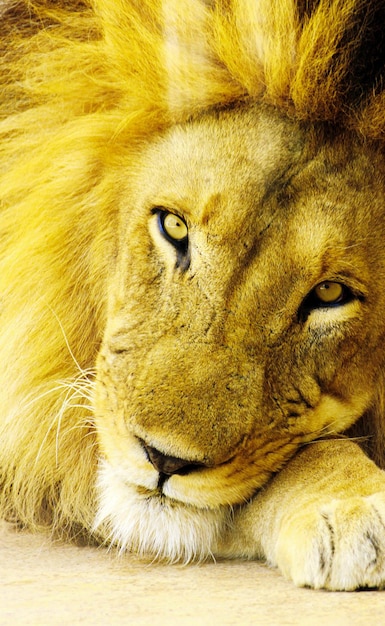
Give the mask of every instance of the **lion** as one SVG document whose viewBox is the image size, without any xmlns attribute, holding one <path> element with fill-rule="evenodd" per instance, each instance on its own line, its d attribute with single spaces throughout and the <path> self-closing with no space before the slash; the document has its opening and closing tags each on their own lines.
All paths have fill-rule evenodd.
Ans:
<svg viewBox="0 0 385 626">
<path fill-rule="evenodd" d="M 385 428 L 384 424 L 385 310 L 385 182 L 382 43 L 383 3 L 372 0 L 211 0 L 125 0 L 19 0 L 1 4 L 0 200 L 0 317 L 1 321 L 0 508 L 2 517 L 32 531 L 47 530 L 61 538 L 116 547 L 116 551 L 172 563 L 237 558 L 263 560 L 299 586 L 337 590 L 385 587 Z"/>
</svg>

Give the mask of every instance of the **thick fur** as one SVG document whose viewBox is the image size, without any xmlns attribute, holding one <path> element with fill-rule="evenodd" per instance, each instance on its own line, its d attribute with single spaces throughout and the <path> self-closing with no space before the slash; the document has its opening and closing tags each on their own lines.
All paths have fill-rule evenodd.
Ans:
<svg viewBox="0 0 385 626">
<path fill-rule="evenodd" d="M 0 508 L 2 515 L 32 529 L 48 527 L 64 536 L 111 543 L 153 558 L 190 561 L 216 555 L 267 559 L 300 585 L 341 589 L 385 586 L 385 477 L 384 374 L 385 197 L 383 59 L 384 2 L 363 0 L 214 0 L 107 0 L 56 2 L 1 2 L 0 115 L 0 389 Z M 161 215 L 175 213 L 188 225 L 189 248 L 183 253 L 162 231 Z M 344 297 L 334 306 L 319 306 L 314 289 L 325 281 L 344 285 Z M 147 450 L 155 448 L 171 459 L 184 459 L 186 468 L 171 475 L 157 471 Z M 349 437 L 355 437 L 372 462 Z"/>
</svg>

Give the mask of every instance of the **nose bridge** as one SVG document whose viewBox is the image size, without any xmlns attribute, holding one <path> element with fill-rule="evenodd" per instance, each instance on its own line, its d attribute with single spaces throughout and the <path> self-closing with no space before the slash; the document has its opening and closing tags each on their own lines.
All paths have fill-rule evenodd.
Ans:
<svg viewBox="0 0 385 626">
<path fill-rule="evenodd" d="M 292 246 L 286 242 L 287 235 L 284 229 L 274 226 L 274 240 L 272 244 L 272 229 L 267 233 L 254 239 L 249 247 L 234 265 L 234 269 L 223 285 L 224 333 L 226 340 L 240 342 L 249 347 L 253 346 L 260 355 L 262 361 L 269 346 L 280 341 L 297 312 L 302 298 L 301 290 L 298 286 L 303 278 L 302 265 L 292 253 Z"/>
<path fill-rule="evenodd" d="M 259 267 L 258 250 L 257 242 L 255 242 L 235 258 L 233 253 L 228 249 L 223 252 L 210 267 L 206 267 L 203 276 L 198 273 L 195 278 L 197 288 L 192 295 L 188 288 L 184 291 L 185 296 L 181 311 L 183 318 L 183 332 L 191 332 L 191 341 L 201 341 L 219 345 L 240 346 L 245 342 L 263 345 L 263 337 L 271 303 L 266 301 L 266 294 L 270 293 L 267 283 L 270 279 L 268 270 Z M 194 315 L 190 314 L 193 309 Z"/>
<path fill-rule="evenodd" d="M 220 293 L 216 293 L 214 298 L 199 305 L 200 314 L 195 314 L 191 320 L 191 308 L 186 312 L 189 317 L 188 323 L 181 328 L 180 335 L 182 342 L 184 334 L 190 335 L 188 341 L 197 345 L 206 346 L 209 351 L 217 351 L 224 347 L 237 353 L 251 345 L 260 346 L 262 356 L 264 341 L 264 330 L 266 322 L 266 316 L 260 301 L 260 295 L 256 286 L 245 285 L 243 289 L 238 284 L 234 290 L 228 283 Z"/>
<path fill-rule="evenodd" d="M 161 450 L 168 450 L 162 443 L 162 437 L 154 421 L 154 415 L 161 415 L 163 424 L 173 433 L 175 447 L 167 452 L 174 457 L 181 457 L 180 450 L 191 449 L 190 459 L 202 462 L 202 453 L 194 454 L 194 449 L 204 451 L 204 462 L 224 462 L 235 450 L 244 436 L 251 432 L 260 403 L 263 376 L 260 368 L 256 362 L 245 357 L 243 348 L 207 343 L 181 344 L 165 337 L 162 341 L 155 345 L 146 357 L 136 381 L 137 393 L 133 399 L 133 404 L 142 402 L 142 398 L 146 396 L 146 409 L 136 413 L 136 434 L 153 446 Z"/>
<path fill-rule="evenodd" d="M 271 322 L 270 318 L 273 314 L 271 298 L 271 290 L 268 285 L 269 277 L 268 272 L 264 275 L 255 256 L 250 254 L 240 266 L 236 268 L 224 287 L 223 296 L 222 330 L 224 343 L 242 345 L 246 348 L 252 346 L 259 352 L 262 357 L 266 343 L 266 333 Z"/>
</svg>

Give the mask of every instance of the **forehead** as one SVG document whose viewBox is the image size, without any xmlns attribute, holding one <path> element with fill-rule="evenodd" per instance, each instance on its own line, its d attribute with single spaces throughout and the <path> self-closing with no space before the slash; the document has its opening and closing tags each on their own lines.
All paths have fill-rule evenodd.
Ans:
<svg viewBox="0 0 385 626">
<path fill-rule="evenodd" d="M 179 213 L 193 224 L 209 223 L 211 233 L 222 232 L 226 222 L 226 235 L 230 242 L 231 234 L 261 232 L 277 217 L 282 229 L 288 220 L 302 230 L 302 220 L 314 219 L 314 232 L 319 226 L 324 230 L 326 239 L 331 228 L 343 232 L 355 231 L 359 221 L 362 236 L 383 221 L 383 205 L 385 176 L 383 158 L 375 148 L 362 144 L 349 133 L 335 134 L 293 121 L 266 107 L 253 107 L 208 115 L 197 121 L 173 128 L 164 136 L 145 149 L 138 163 L 134 196 L 140 209 L 161 206 Z"/>
<path fill-rule="evenodd" d="M 293 174 L 293 168 L 298 167 L 305 144 L 305 137 L 299 126 L 277 115 L 262 109 L 232 111 L 208 116 L 196 122 L 174 128 L 163 138 L 150 147 L 144 154 L 145 175 L 152 173 L 146 184 L 147 192 L 177 203 L 182 202 L 184 210 L 189 209 L 195 214 L 200 213 L 211 199 L 222 196 L 229 199 L 234 196 L 247 198 L 251 193 L 255 203 L 260 204 L 261 200 L 280 184 L 284 184 Z"/>
</svg>

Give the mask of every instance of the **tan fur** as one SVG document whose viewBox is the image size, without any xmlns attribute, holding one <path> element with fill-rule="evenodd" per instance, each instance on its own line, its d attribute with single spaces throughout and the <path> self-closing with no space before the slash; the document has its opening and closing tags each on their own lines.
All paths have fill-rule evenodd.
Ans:
<svg viewBox="0 0 385 626">
<path fill-rule="evenodd" d="M 1 7 L 0 196 L 0 359 L 1 363 L 0 472 L 2 515 L 32 529 L 48 527 L 61 535 L 116 544 L 121 551 L 133 550 L 149 558 L 189 561 L 215 555 L 266 559 L 298 584 L 338 589 L 385 586 L 385 521 L 384 392 L 385 224 L 384 220 L 385 172 L 382 140 L 384 129 L 380 32 L 384 11 L 381 1 L 171 0 L 73 0 L 69 2 L 8 2 Z M 188 246 L 183 251 L 162 230 L 162 215 L 177 215 L 188 228 Z M 343 285 L 345 297 L 334 306 L 321 306 L 313 291 L 326 281 Z M 170 473 L 157 471 L 150 449 L 186 466 Z"/>
</svg>

